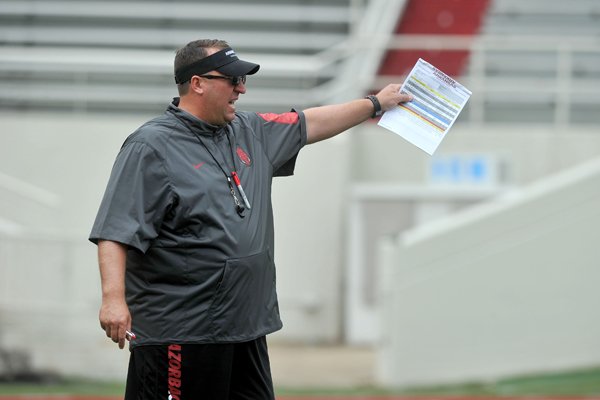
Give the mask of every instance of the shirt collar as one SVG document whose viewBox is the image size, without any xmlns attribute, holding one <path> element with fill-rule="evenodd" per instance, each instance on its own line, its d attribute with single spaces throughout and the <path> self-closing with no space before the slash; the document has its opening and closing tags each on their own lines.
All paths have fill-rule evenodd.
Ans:
<svg viewBox="0 0 600 400">
<path fill-rule="evenodd" d="M 172 103 L 167 107 L 167 112 L 172 114 L 184 123 L 194 132 L 203 135 L 211 135 L 209 136 L 220 135 L 226 131 L 226 126 L 219 126 L 210 124 L 198 118 L 184 110 L 178 107 L 180 99 L 179 97 L 174 97 Z"/>
</svg>

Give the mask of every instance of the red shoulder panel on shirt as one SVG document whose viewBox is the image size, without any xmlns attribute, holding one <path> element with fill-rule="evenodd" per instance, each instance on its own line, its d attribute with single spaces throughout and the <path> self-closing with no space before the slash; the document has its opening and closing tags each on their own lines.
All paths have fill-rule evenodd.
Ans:
<svg viewBox="0 0 600 400">
<path fill-rule="evenodd" d="M 258 113 L 259 116 L 267 122 L 272 122 L 284 124 L 295 124 L 299 122 L 299 117 L 297 113 L 293 112 L 288 112 L 280 114 L 272 113 Z"/>
</svg>

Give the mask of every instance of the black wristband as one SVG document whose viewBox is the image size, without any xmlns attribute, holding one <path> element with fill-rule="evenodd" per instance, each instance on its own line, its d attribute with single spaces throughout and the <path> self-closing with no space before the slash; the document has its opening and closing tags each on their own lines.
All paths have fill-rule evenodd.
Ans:
<svg viewBox="0 0 600 400">
<path fill-rule="evenodd" d="M 379 101 L 375 95 L 367 95 L 365 98 L 370 100 L 373 104 L 374 108 L 373 115 L 372 113 L 371 118 L 375 118 L 381 116 L 383 113 L 380 102 Z"/>
</svg>

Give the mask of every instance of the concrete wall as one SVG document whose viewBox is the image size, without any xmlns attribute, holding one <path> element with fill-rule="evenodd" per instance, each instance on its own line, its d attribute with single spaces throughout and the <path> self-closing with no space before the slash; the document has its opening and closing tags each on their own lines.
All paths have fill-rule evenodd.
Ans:
<svg viewBox="0 0 600 400">
<path fill-rule="evenodd" d="M 558 175 L 542 180 L 499 199 L 407 232 L 395 239 L 389 238 L 382 244 L 383 276 L 381 283 L 382 322 L 385 328 L 380 346 L 378 375 L 382 384 L 397 386 L 492 379 L 510 375 L 600 365 L 600 323 L 597 317 L 600 250 L 597 243 L 597 233 L 600 222 L 600 159 L 596 159 Z"/>
<path fill-rule="evenodd" d="M 4 114 L 0 119 L 0 172 L 12 179 L 0 188 L 0 217 L 13 223 L 17 228 L 0 235 L 0 346 L 15 351 L 23 351 L 29 355 L 31 367 L 38 371 L 47 371 L 103 378 L 123 377 L 126 371 L 128 352 L 118 350 L 99 328 L 98 315 L 100 296 L 98 271 L 95 246 L 88 242 L 87 238 L 115 156 L 125 136 L 140 123 L 142 119 L 107 116 L 90 118 L 68 114 Z"/>
<path fill-rule="evenodd" d="M 0 235 L 0 347 L 4 350 L 28 355 L 28 369 L 36 373 L 46 372 L 98 378 L 120 378 L 125 376 L 127 364 L 128 350 L 121 351 L 101 332 L 97 318 L 100 294 L 97 269 L 95 262 L 96 253 L 94 247 L 79 240 L 54 239 L 45 237 L 12 238 Z M 14 371 L 15 366 L 3 366 L 16 372 L 32 372 L 24 370 Z"/>
<path fill-rule="evenodd" d="M 401 232 L 482 201 L 488 200 L 512 187 L 518 187 L 589 159 L 600 154 L 600 136 L 591 128 L 581 127 L 562 130 L 551 126 L 529 125 L 490 125 L 483 127 L 459 124 L 454 127 L 432 157 L 397 136 L 373 124 L 366 124 L 353 135 L 351 160 L 352 176 L 350 205 L 347 220 L 348 232 L 346 244 L 344 319 L 344 339 L 351 344 L 377 345 L 381 329 L 377 316 L 381 305 L 379 299 L 372 294 L 376 292 L 374 284 L 380 276 L 377 267 L 377 242 L 383 236 Z M 474 160 L 481 163 L 477 180 L 468 171 Z M 432 172 L 441 165 L 446 166 L 443 175 Z"/>
<path fill-rule="evenodd" d="M 574 126 L 561 128 L 550 125 L 522 124 L 505 124 L 477 126 L 457 123 L 442 142 L 433 157 L 455 154 L 477 154 L 490 155 L 504 162 L 501 179 L 508 183 L 519 185 L 528 183 L 595 157 L 600 153 L 600 138 L 597 127 L 593 125 Z M 431 157 L 399 136 L 391 133 L 375 124 L 365 124 L 363 129 L 355 133 L 352 143 L 352 182 L 409 183 L 426 183 Z"/>
</svg>

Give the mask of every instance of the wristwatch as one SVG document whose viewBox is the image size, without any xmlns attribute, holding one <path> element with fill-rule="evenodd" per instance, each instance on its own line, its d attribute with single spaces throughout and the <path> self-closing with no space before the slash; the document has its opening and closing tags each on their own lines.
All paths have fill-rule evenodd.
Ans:
<svg viewBox="0 0 600 400">
<path fill-rule="evenodd" d="M 375 95 L 368 95 L 364 97 L 370 100 L 373 104 L 374 108 L 373 115 L 372 113 L 371 118 L 375 118 L 381 116 L 383 113 L 380 102 L 379 101 Z"/>
</svg>

